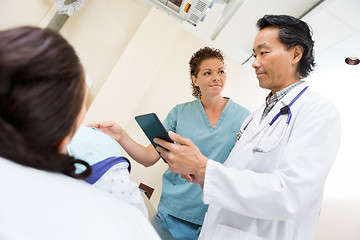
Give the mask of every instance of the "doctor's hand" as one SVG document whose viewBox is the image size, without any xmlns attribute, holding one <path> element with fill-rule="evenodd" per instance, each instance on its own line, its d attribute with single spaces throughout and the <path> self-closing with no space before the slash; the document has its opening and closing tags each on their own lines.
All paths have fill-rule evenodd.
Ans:
<svg viewBox="0 0 360 240">
<path fill-rule="evenodd" d="M 121 139 L 124 138 L 125 135 L 127 135 L 126 131 L 118 124 L 112 121 L 107 121 L 103 122 L 96 122 L 88 124 L 85 126 L 92 127 L 93 127 L 110 136 L 118 142 L 120 143 Z"/>
<path fill-rule="evenodd" d="M 156 149 L 167 162 L 171 171 L 179 174 L 189 182 L 198 183 L 203 186 L 205 174 L 206 166 L 208 159 L 203 155 L 201 153 L 197 146 L 189 139 L 181 137 L 181 136 L 169 130 L 169 136 L 172 140 L 178 144 L 168 142 L 164 140 L 157 138 L 153 141 L 159 145 Z"/>
</svg>

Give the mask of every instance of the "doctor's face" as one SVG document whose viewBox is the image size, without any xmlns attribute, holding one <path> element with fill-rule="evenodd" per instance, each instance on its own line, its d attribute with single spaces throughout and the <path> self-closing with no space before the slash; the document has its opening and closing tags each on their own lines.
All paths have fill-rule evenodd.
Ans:
<svg viewBox="0 0 360 240">
<path fill-rule="evenodd" d="M 260 87 L 263 88 L 270 89 L 273 94 L 299 80 L 295 78 L 297 62 L 295 65 L 294 62 L 294 48 L 288 49 L 279 39 L 279 28 L 271 26 L 263 29 L 259 32 L 254 41 L 253 52 L 255 59 L 252 65 L 255 70 Z"/>
</svg>

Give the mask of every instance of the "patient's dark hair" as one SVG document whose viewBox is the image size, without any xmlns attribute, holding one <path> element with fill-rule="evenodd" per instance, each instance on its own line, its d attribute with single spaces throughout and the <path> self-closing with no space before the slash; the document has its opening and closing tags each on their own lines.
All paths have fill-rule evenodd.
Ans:
<svg viewBox="0 0 360 240">
<path fill-rule="evenodd" d="M 0 32 L 0 156 L 20 164 L 43 170 L 54 172 L 60 172 L 75 178 L 85 178 L 91 173 L 91 169 L 87 163 L 64 154 L 59 153 L 57 146 L 67 135 L 75 133 L 75 123 L 83 104 L 85 92 L 85 84 L 82 66 L 74 50 L 64 38 L 52 30 L 32 27 L 21 27 Z M 75 173 L 75 163 L 86 165 L 86 170 L 79 174 Z"/>
<path fill-rule="evenodd" d="M 303 78 L 307 77 L 314 68 L 315 64 L 314 57 L 314 42 L 312 39 L 312 32 L 308 24 L 301 20 L 291 16 L 285 15 L 265 15 L 264 17 L 259 19 L 257 23 L 259 30 L 263 29 L 270 26 L 274 26 L 279 28 L 279 40 L 289 49 L 297 45 L 301 46 L 303 49 L 303 55 L 301 59 L 297 68 L 297 71 L 301 76 Z"/>
</svg>

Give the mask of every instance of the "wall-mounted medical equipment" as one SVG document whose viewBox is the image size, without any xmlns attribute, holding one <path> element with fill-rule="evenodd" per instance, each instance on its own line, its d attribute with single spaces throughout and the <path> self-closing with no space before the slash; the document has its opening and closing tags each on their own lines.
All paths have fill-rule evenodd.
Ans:
<svg viewBox="0 0 360 240">
<path fill-rule="evenodd" d="M 71 16 L 77 11 L 84 5 L 85 0 L 54 0 L 54 2 L 59 14 L 65 14 L 69 16 Z"/>
<path fill-rule="evenodd" d="M 148 0 L 154 5 L 168 14 L 181 20 L 186 21 L 195 26 L 201 21 L 205 21 L 204 20 L 206 16 L 205 12 L 209 7 L 211 8 L 215 0 Z"/>
</svg>

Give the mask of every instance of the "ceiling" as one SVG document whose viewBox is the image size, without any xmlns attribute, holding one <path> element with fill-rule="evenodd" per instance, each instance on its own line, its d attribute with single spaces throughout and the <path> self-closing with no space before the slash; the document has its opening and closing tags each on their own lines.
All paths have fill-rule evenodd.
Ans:
<svg viewBox="0 0 360 240">
<path fill-rule="evenodd" d="M 313 28 L 315 45 L 315 55 L 316 65 L 315 70 L 308 78 L 308 80 L 316 90 L 325 94 L 330 97 L 341 106 L 344 115 L 353 111 L 349 107 L 354 104 L 353 98 L 358 95 L 358 90 L 360 87 L 360 65 L 352 66 L 345 64 L 345 57 L 356 57 L 360 58 L 360 22 L 358 16 L 360 9 L 360 0 L 334 0 L 316 9 L 303 19 Z M 353 113 L 358 116 L 360 113 Z"/>
<path fill-rule="evenodd" d="M 360 58 L 360 21 L 358 18 L 360 10 L 360 0 L 253 0 L 215 0 L 213 7 L 207 10 L 204 22 L 200 22 L 196 27 L 184 21 L 182 23 L 182 28 L 186 31 L 202 40 L 209 45 L 221 49 L 226 55 L 243 64 L 252 54 L 252 47 L 253 41 L 258 31 L 256 27 L 257 20 L 266 14 L 286 14 L 301 18 L 305 21 L 312 27 L 314 34 L 316 59 L 320 65 L 326 65 L 329 67 L 336 65 L 335 67 L 343 66 L 345 57 L 350 56 L 355 56 Z M 150 2 L 154 0 L 141 0 L 146 2 Z"/>
<path fill-rule="evenodd" d="M 183 27 L 186 31 L 198 37 L 210 45 L 219 48 L 227 55 L 240 62 L 244 62 L 252 53 L 252 43 L 258 31 L 256 27 L 257 20 L 266 14 L 286 14 L 298 17 L 303 15 L 323 0 L 271 0 L 229 0 L 229 3 L 225 4 L 223 0 L 217 0 L 213 7 L 206 12 L 207 16 L 203 22 L 194 27 L 184 22 Z M 224 19 L 228 18 L 231 13 L 232 9 L 234 13 L 229 21 L 223 25 Z"/>
<path fill-rule="evenodd" d="M 360 32 L 360 23 L 358 16 L 360 9 L 360 1 L 356 0 L 334 0 L 330 1 L 326 1 L 316 9 L 303 18 L 308 22 L 312 28 L 313 28 L 316 52 L 319 54 L 332 48 L 339 44 L 343 45 L 343 52 L 350 50 L 349 54 L 360 54 L 360 49 L 357 43 L 353 41 L 353 44 L 342 44 L 354 37 L 359 36 Z"/>
<path fill-rule="evenodd" d="M 335 72 L 333 71 L 342 72 L 356 71 L 354 76 L 359 78 L 360 74 L 360 65 L 354 66 L 346 65 L 344 61 L 346 57 L 354 56 L 360 58 L 360 21 L 358 17 L 360 9 L 360 0 L 335 0 L 321 6 L 320 6 L 303 19 L 308 22 L 313 29 L 314 35 L 316 60 L 318 64 L 317 72 Z"/>
<path fill-rule="evenodd" d="M 256 28 L 256 21 L 265 14 L 288 14 L 296 17 L 300 17 L 312 27 L 314 34 L 316 57 L 320 56 L 325 52 L 334 52 L 333 56 L 339 56 L 339 60 L 344 63 L 344 56 L 356 56 L 360 58 L 360 47 L 359 43 L 360 33 L 360 21 L 358 17 L 360 10 L 360 0 L 354 0 L 266 0 L 230 0 L 228 4 L 224 4 L 224 0 L 217 0 L 212 8 L 207 11 L 205 21 L 199 24 L 195 27 L 183 21 L 183 29 L 201 39 L 210 45 L 219 48 L 228 56 L 242 63 L 251 56 L 253 40 L 258 32 Z M 232 4 L 239 4 L 234 14 L 225 26 L 219 28 L 219 24 L 224 19 Z M 213 39 L 218 29 L 220 29 L 220 33 Z"/>
</svg>

